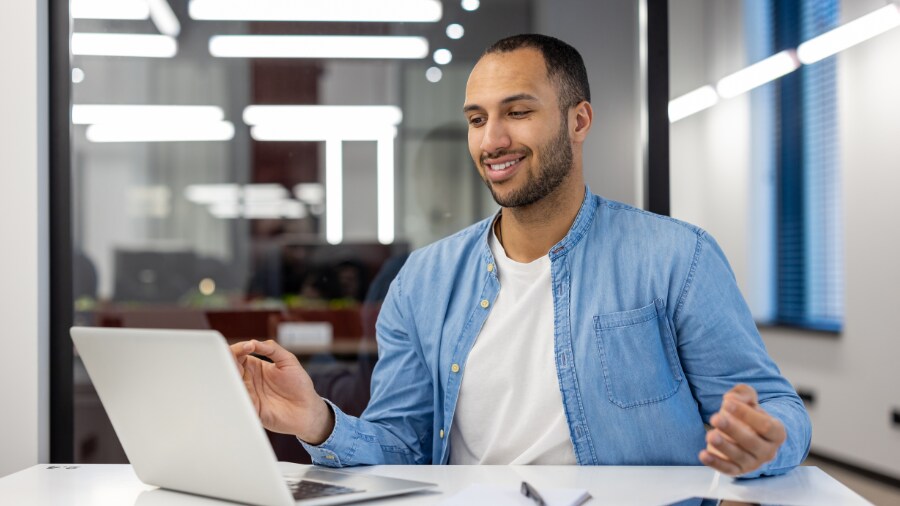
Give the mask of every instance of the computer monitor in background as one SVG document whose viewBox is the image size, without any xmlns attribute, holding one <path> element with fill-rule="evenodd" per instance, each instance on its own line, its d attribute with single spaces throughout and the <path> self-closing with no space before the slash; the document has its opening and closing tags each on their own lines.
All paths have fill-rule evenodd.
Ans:
<svg viewBox="0 0 900 506">
<path fill-rule="evenodd" d="M 175 303 L 196 286 L 199 281 L 196 271 L 197 257 L 193 251 L 185 250 L 134 250 L 118 249 L 115 253 L 115 279 L 113 300 L 120 302 Z"/>
</svg>

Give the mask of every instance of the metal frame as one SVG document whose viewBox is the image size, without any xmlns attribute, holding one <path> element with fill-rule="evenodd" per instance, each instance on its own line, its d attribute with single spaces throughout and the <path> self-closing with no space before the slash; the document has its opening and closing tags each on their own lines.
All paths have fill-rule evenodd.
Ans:
<svg viewBox="0 0 900 506">
<path fill-rule="evenodd" d="M 668 0 L 645 0 L 647 21 L 646 36 L 646 104 L 647 124 L 646 153 L 645 208 L 655 214 L 670 215 L 669 119 L 668 114 L 669 90 L 669 41 Z"/>
<path fill-rule="evenodd" d="M 50 430 L 49 439 L 50 461 L 54 463 L 71 463 L 74 459 L 73 347 L 68 333 L 73 321 L 73 256 L 71 206 L 71 126 L 70 116 L 71 80 L 70 39 L 71 25 L 68 0 L 48 0 L 49 14 L 49 144 L 50 148 L 49 187 L 49 239 L 50 337 L 49 356 L 50 374 Z"/>
</svg>

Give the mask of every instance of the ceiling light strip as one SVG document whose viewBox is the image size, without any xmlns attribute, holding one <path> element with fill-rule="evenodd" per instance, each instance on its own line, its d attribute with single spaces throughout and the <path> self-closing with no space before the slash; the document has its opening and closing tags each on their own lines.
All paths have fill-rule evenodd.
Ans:
<svg viewBox="0 0 900 506">
<path fill-rule="evenodd" d="M 717 93 L 724 98 L 731 98 L 751 90 L 796 70 L 800 65 L 793 50 L 785 50 L 721 79 L 716 86 Z"/>
<path fill-rule="evenodd" d="M 381 106 L 377 105 L 363 106 L 294 105 L 252 105 L 245 108 L 243 114 L 243 121 L 249 125 L 261 125 L 266 124 L 291 125 L 300 122 L 323 124 L 335 124 L 344 126 L 348 123 L 358 123 L 386 125 L 398 125 L 402 120 L 403 115 L 401 109 L 395 106 Z"/>
<path fill-rule="evenodd" d="M 69 6 L 70 10 L 70 14 L 73 19 L 104 19 L 127 20 L 147 20 L 150 16 L 150 10 L 146 1 L 140 0 L 71 0 Z"/>
<path fill-rule="evenodd" d="M 714 88 L 710 85 L 706 85 L 670 101 L 668 105 L 668 112 L 669 120 L 673 123 L 715 105 L 718 101 L 719 97 Z"/>
<path fill-rule="evenodd" d="M 394 212 L 395 199 L 394 194 L 395 177 L 394 172 L 394 136 L 385 136 L 377 141 L 377 239 L 382 244 L 392 244 L 395 238 L 394 223 L 395 219 Z"/>
<path fill-rule="evenodd" d="M 347 22 L 438 22 L 442 17 L 442 3 L 437 0 L 345 0 L 341 1 L 295 0 L 191 0 L 188 11 L 191 18 L 197 20 L 264 21 L 308 21 L 319 22 L 324 21 Z"/>
<path fill-rule="evenodd" d="M 174 57 L 177 53 L 178 48 L 177 41 L 172 37 L 165 35 L 108 33 L 73 33 L 71 40 L 72 55 L 89 56 L 155 57 L 160 58 L 167 58 Z"/>
<path fill-rule="evenodd" d="M 225 116 L 222 108 L 217 106 L 148 105 L 77 104 L 72 106 L 72 124 L 88 124 L 109 123 L 124 124 L 142 122 L 160 122 L 179 123 L 188 122 L 193 124 L 207 122 L 215 122 L 223 120 Z"/>
<path fill-rule="evenodd" d="M 330 244 L 340 244 L 343 240 L 343 193 L 342 142 L 338 140 L 327 140 L 326 145 L 326 165 L 325 184 L 326 198 L 325 202 L 326 208 L 325 218 L 326 222 L 326 241 Z"/>
<path fill-rule="evenodd" d="M 151 19 L 161 34 L 176 37 L 180 34 L 181 26 L 179 21 L 167 0 L 146 0 L 149 7 Z"/>
<path fill-rule="evenodd" d="M 893 4 L 881 8 L 803 43 L 798 47 L 797 52 L 798 59 L 805 64 L 814 63 L 890 30 L 900 26 L 900 6 Z"/>
<path fill-rule="evenodd" d="M 422 59 L 429 55 L 428 41 L 424 37 L 404 36 L 319 36 L 297 35 L 219 35 L 209 38 L 209 52 L 216 57 L 241 58 L 315 58 L 396 59 Z"/>
<path fill-rule="evenodd" d="M 233 124 L 226 121 L 205 123 L 144 123 L 122 124 L 107 123 L 90 125 L 86 131 L 86 136 L 89 141 L 97 143 L 111 143 L 134 142 L 144 143 L 157 142 L 191 142 L 214 141 L 228 141 L 233 139 L 235 131 Z"/>
</svg>

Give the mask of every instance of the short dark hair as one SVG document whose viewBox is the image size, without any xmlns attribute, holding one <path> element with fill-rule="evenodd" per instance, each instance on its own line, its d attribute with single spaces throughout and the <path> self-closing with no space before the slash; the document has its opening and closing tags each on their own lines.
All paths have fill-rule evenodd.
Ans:
<svg viewBox="0 0 900 506">
<path fill-rule="evenodd" d="M 586 68 L 579 52 L 572 46 L 556 38 L 539 34 L 521 34 L 502 39 L 489 46 L 484 52 L 482 57 L 490 54 L 511 52 L 519 49 L 530 48 L 538 50 L 543 56 L 550 80 L 556 85 L 561 109 L 565 111 L 583 101 L 590 101 L 590 91 Z"/>
</svg>

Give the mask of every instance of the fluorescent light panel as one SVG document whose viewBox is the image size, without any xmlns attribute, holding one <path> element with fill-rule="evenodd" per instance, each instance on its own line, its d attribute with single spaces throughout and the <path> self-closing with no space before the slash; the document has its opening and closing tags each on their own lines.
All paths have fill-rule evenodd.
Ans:
<svg viewBox="0 0 900 506">
<path fill-rule="evenodd" d="M 402 36 L 320 36 L 298 35 L 221 35 L 211 37 L 209 43 L 209 52 L 216 57 L 251 58 L 347 58 L 370 59 L 420 59 L 428 56 L 428 42 L 424 37 Z"/>
<path fill-rule="evenodd" d="M 243 114 L 243 120 L 249 125 L 277 124 L 282 125 L 294 124 L 298 122 L 308 122 L 346 125 L 348 123 L 375 123 L 385 125 L 396 125 L 400 123 L 403 117 L 401 109 L 395 106 L 338 106 L 316 105 L 303 106 L 285 105 L 276 105 L 268 106 L 252 105 L 245 108 Z"/>
<path fill-rule="evenodd" d="M 251 136 L 257 141 L 326 141 L 332 139 L 351 141 L 369 141 L 396 136 L 396 127 L 402 120 L 402 111 L 396 106 L 248 106 L 244 111 L 243 116 L 244 122 L 251 126 Z"/>
<path fill-rule="evenodd" d="M 377 204 L 378 208 L 377 219 L 377 229 L 378 241 L 383 244 L 392 244 L 395 237 L 394 224 L 394 136 L 387 136 L 377 141 Z"/>
<path fill-rule="evenodd" d="M 793 50 L 785 50 L 721 79 L 716 86 L 717 92 L 724 98 L 731 98 L 746 92 L 796 70 L 800 65 Z"/>
<path fill-rule="evenodd" d="M 706 85 L 670 101 L 668 107 L 668 114 L 670 122 L 675 122 L 686 117 L 713 106 L 717 103 L 719 98 L 715 90 L 712 86 Z"/>
<path fill-rule="evenodd" d="M 890 30 L 900 26 L 900 6 L 893 4 L 881 8 L 803 43 L 798 47 L 797 52 L 798 59 L 805 64 L 814 63 Z"/>
<path fill-rule="evenodd" d="M 253 139 L 259 141 L 303 141 L 307 142 L 326 141 L 333 139 L 338 139 L 342 141 L 374 141 L 386 137 L 394 137 L 398 134 L 395 126 L 348 125 L 341 127 L 326 128 L 315 124 L 280 125 L 274 124 L 264 124 L 251 127 L 250 132 Z"/>
<path fill-rule="evenodd" d="M 279 184 L 251 184 L 243 186 L 243 198 L 245 202 L 271 202 L 284 200 L 289 197 L 289 193 L 286 188 Z"/>
<path fill-rule="evenodd" d="M 196 20 L 269 21 L 317 21 L 358 22 L 438 22 L 442 16 L 442 3 L 437 0 L 354 0 L 330 1 L 314 0 L 191 0 L 189 7 L 189 16 Z"/>
<path fill-rule="evenodd" d="M 173 37 L 165 35 L 140 34 L 102 33 L 73 33 L 71 40 L 71 46 L 72 54 L 84 56 L 113 56 L 136 57 L 152 57 L 165 58 L 174 57 L 177 53 L 177 41 Z"/>
<path fill-rule="evenodd" d="M 307 212 L 305 207 L 301 202 L 290 200 L 282 200 L 284 201 L 247 203 L 225 202 L 213 204 L 209 206 L 209 211 L 214 217 L 225 219 L 234 219 L 242 217 L 249 219 L 277 219 L 284 218 L 299 219 L 307 216 Z"/>
<path fill-rule="evenodd" d="M 274 183 L 267 183 L 242 185 L 226 183 L 224 184 L 200 184 L 190 185 L 185 188 L 185 198 L 192 202 L 200 204 L 213 204 L 227 202 L 238 202 L 242 200 L 246 202 L 278 202 L 289 199 L 289 192 L 282 185 Z"/>
<path fill-rule="evenodd" d="M 72 124 L 90 124 L 107 123 L 126 124 L 148 122 L 189 123 L 217 122 L 225 119 L 224 111 L 218 106 L 135 105 L 82 104 L 75 104 L 72 109 Z"/>
<path fill-rule="evenodd" d="M 70 14 L 73 19 L 108 19 L 131 20 L 144 20 L 150 18 L 150 10 L 146 0 L 70 0 Z"/>
<path fill-rule="evenodd" d="M 237 202 L 241 194 L 241 186 L 236 184 L 197 184 L 187 186 L 184 191 L 185 198 L 191 202 L 201 204 L 210 204 L 222 202 Z"/>
<path fill-rule="evenodd" d="M 179 35 L 181 30 L 181 26 L 177 18 L 167 0 L 146 0 L 150 10 L 150 17 L 161 34 L 175 37 Z"/>
<path fill-rule="evenodd" d="M 294 186 L 293 192 L 296 199 L 311 205 L 321 205 L 324 201 L 325 196 L 324 187 L 321 183 L 300 183 Z"/>
<path fill-rule="evenodd" d="M 326 241 L 331 244 L 340 244 L 343 239 L 343 204 L 342 199 L 343 195 L 342 166 L 342 142 L 338 140 L 328 140 L 326 144 L 326 172 L 325 176 L 326 206 Z"/>
<path fill-rule="evenodd" d="M 228 141 L 234 137 L 234 127 L 232 123 L 226 121 L 193 123 L 177 123 L 167 122 L 122 124 L 114 123 L 91 124 L 86 131 L 87 139 L 92 142 L 101 143 L 130 142 L 170 142 L 193 141 Z"/>
</svg>

